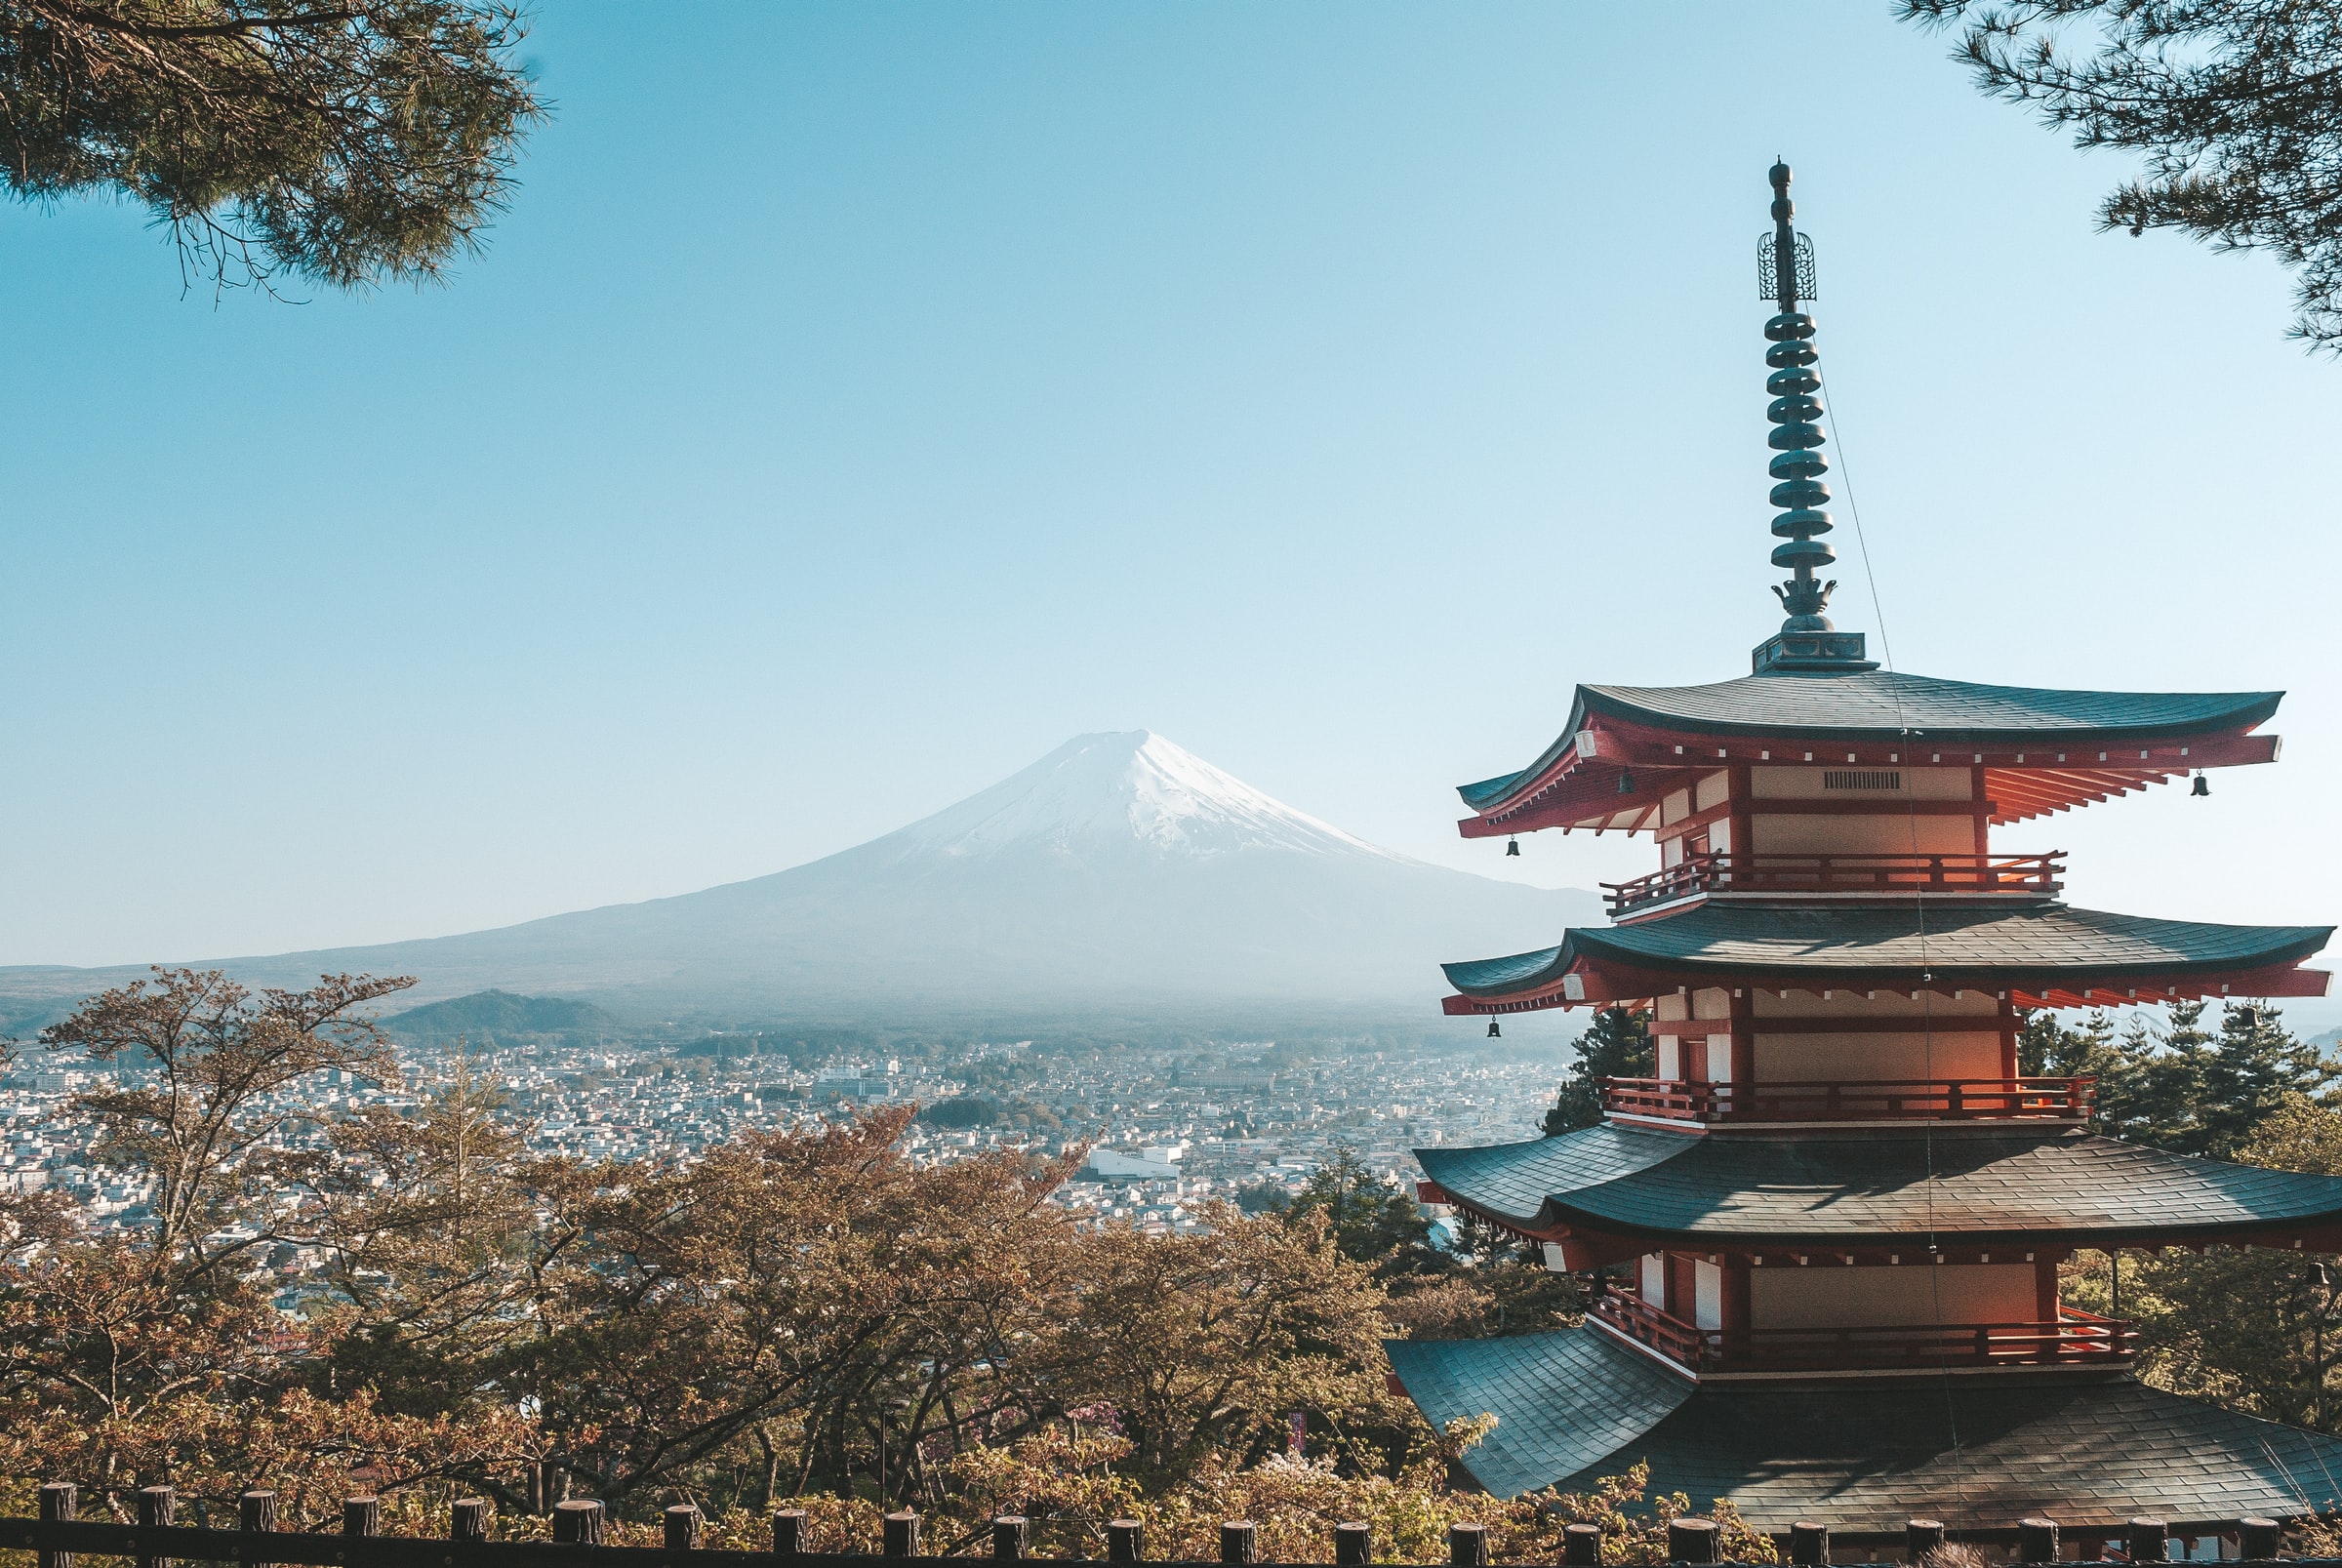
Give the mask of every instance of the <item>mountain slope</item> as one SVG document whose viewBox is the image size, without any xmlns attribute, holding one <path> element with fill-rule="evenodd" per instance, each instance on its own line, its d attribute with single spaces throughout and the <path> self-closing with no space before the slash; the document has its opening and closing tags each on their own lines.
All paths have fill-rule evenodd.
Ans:
<svg viewBox="0 0 2342 1568">
<path fill-rule="evenodd" d="M 1161 738 L 1142 731 L 1080 737 L 1003 783 L 888 835 L 789 870 L 674 898 L 589 910 L 458 937 L 229 962 L 236 974 L 282 985 L 342 968 L 417 974 L 419 1001 L 493 987 L 587 996 L 625 1011 L 761 1012 L 805 1017 L 902 1017 L 990 1010 L 1151 1010 L 1273 1004 L 1381 1010 L 1430 1018 L 1442 987 L 1437 960 L 1525 949 L 1555 941 L 1564 925 L 1597 917 L 1595 896 L 1503 883 L 1393 855 L 1272 799 Z M 0 991 L 33 981 L 33 971 L 0 971 Z M 86 988 L 104 972 L 47 972 Z"/>
</svg>

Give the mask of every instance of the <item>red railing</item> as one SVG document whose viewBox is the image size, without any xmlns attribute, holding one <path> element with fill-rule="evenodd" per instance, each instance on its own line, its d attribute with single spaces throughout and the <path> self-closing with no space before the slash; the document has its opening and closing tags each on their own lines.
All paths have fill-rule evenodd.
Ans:
<svg viewBox="0 0 2342 1568">
<path fill-rule="evenodd" d="M 2094 1101 L 2094 1076 L 1913 1080 L 1770 1081 L 1752 1084 L 1613 1077 L 1601 1079 L 1605 1111 L 1690 1121 L 1973 1120 L 2029 1119 L 2082 1121 L 2090 1115 Z"/>
<path fill-rule="evenodd" d="M 2051 896 L 2062 889 L 2063 851 L 2022 856 L 1966 854 L 1912 855 L 1804 855 L 1717 852 L 1688 857 L 1678 864 L 1629 882 L 1602 884 L 1610 912 L 1614 917 L 1636 908 L 1703 893 L 1875 893 L 1907 891 Z"/>
<path fill-rule="evenodd" d="M 1591 1311 L 1605 1325 L 1693 1371 L 1818 1371 L 1888 1368 L 2040 1364 L 2113 1364 L 2127 1361 L 2135 1351 L 2135 1325 L 2062 1307 L 2058 1321 L 1801 1328 L 1735 1331 L 1698 1328 L 1650 1306 L 1634 1292 L 1614 1287 L 1595 1300 Z"/>
</svg>

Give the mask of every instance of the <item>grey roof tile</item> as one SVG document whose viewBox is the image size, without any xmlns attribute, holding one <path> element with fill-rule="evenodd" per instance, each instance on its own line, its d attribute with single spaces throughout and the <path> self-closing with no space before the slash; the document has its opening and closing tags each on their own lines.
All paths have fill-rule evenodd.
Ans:
<svg viewBox="0 0 2342 1568">
<path fill-rule="evenodd" d="M 1758 1528 L 1782 1529 L 1795 1519 L 1818 1519 L 1841 1530 L 1896 1530 L 1916 1514 L 1966 1525 L 2005 1525 L 2030 1514 L 2056 1518 L 2071 1529 L 2113 1528 L 2134 1514 L 2196 1522 L 2333 1508 L 2342 1497 L 2342 1441 L 2241 1415 L 2118 1378 L 2077 1380 L 2036 1375 L 1772 1387 L 1691 1385 L 1588 1328 L 1492 1341 L 1391 1344 L 1400 1380 L 1433 1425 L 1488 1412 L 1500 1418 L 1495 1432 L 1466 1456 L 1466 1467 L 1487 1490 L 1508 1497 L 1554 1483 L 1572 1491 L 1648 1461 L 1653 1494 L 1685 1491 L 1699 1509 L 1726 1497 Z"/>
<path fill-rule="evenodd" d="M 1932 976 L 1931 984 L 1990 989 L 2096 985 L 2114 987 L 2130 979 L 2248 969 L 2304 960 L 2325 945 L 2333 927 L 2231 925 L 2157 919 L 2045 904 L 2023 907 L 1961 907 L 1956 898 L 1875 906 L 1794 907 L 1767 904 L 1710 902 L 1668 915 L 1614 927 L 1570 929 L 1559 946 L 1499 958 L 1444 964 L 1447 978 L 1462 993 L 1487 1001 L 1555 985 L 1581 956 L 1708 976 L 1800 975 L 1896 987 Z"/>
<path fill-rule="evenodd" d="M 1594 1230 L 1680 1237 L 1706 1244 L 1895 1245 L 1933 1234 L 1953 1235 L 1971 1245 L 2054 1237 L 2076 1246 L 2116 1237 L 2215 1237 L 2278 1224 L 2329 1222 L 2342 1216 L 2342 1179 L 2202 1159 L 2078 1132 L 1918 1129 L 1863 1136 L 1685 1135 L 1606 1124 L 1553 1138 L 1474 1148 L 1419 1148 L 1415 1155 L 1430 1179 L 1472 1207 L 1531 1229 L 1576 1225 Z"/>
</svg>

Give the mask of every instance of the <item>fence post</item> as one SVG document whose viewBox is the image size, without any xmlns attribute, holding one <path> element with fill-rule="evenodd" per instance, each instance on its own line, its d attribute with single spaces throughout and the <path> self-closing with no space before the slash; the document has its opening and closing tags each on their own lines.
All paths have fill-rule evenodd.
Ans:
<svg viewBox="0 0 2342 1568">
<path fill-rule="evenodd" d="M 1365 1522 L 1338 1522 L 1334 1528 L 1334 1561 L 1338 1568 L 1362 1568 L 1371 1563 L 1371 1526 Z"/>
<path fill-rule="evenodd" d="M 1907 1561 L 1917 1565 L 1930 1552 L 1942 1548 L 1946 1543 L 1946 1526 L 1939 1520 L 1913 1518 L 1907 1520 L 1906 1533 Z"/>
<path fill-rule="evenodd" d="M 138 1498 L 139 1523 L 144 1528 L 168 1528 L 176 1522 L 176 1495 L 173 1487 L 166 1485 L 154 1485 L 141 1488 Z M 136 1559 L 137 1568 L 171 1568 L 171 1559 L 148 1551 L 141 1551 Z"/>
<path fill-rule="evenodd" d="M 2135 1516 L 2127 1521 L 2125 1535 L 2127 1552 L 2133 1562 L 2166 1560 L 2168 1552 L 2168 1529 L 2164 1520 Z"/>
<path fill-rule="evenodd" d="M 271 1533 L 277 1528 L 276 1496 L 272 1490 L 251 1489 L 241 1493 L 239 1501 L 239 1526 L 241 1531 L 249 1534 Z M 251 1568 L 271 1568 L 268 1563 L 253 1554 L 258 1543 L 247 1543 L 238 1556 Z"/>
<path fill-rule="evenodd" d="M 343 1505 L 342 1533 L 346 1537 L 373 1537 L 380 1532 L 380 1508 L 379 1498 L 372 1496 L 360 1496 L 345 1499 Z"/>
<path fill-rule="evenodd" d="M 2281 1550 L 2281 1526 L 2277 1519 L 2255 1516 L 2238 1520 L 2240 1557 L 2250 1560 L 2275 1560 Z"/>
<path fill-rule="evenodd" d="M 1108 1521 L 1106 1528 L 1108 1543 L 1108 1562 L 1117 1564 L 1134 1564 L 1143 1560 L 1142 1524 L 1141 1520 L 1124 1518 Z"/>
<path fill-rule="evenodd" d="M 1020 1515 L 999 1515 L 994 1518 L 991 1525 L 992 1559 L 996 1562 L 1013 1562 L 1021 1559 L 1024 1553 L 1028 1525 L 1028 1517 Z"/>
<path fill-rule="evenodd" d="M 1257 1530 L 1253 1521 L 1224 1521 L 1220 1527 L 1220 1562 L 1225 1565 L 1249 1565 L 1256 1562 Z"/>
<path fill-rule="evenodd" d="M 1589 1523 L 1571 1523 L 1564 1526 L 1562 1562 L 1569 1568 L 1596 1568 L 1599 1563 L 1601 1532 L 1598 1526 Z"/>
<path fill-rule="evenodd" d="M 46 1482 L 41 1485 L 38 1495 L 38 1519 L 43 1524 L 74 1522 L 77 1511 L 77 1488 L 73 1482 Z M 45 1547 L 38 1553 L 39 1568 L 73 1568 L 74 1556 L 71 1552 L 56 1550 Z"/>
<path fill-rule="evenodd" d="M 452 1506 L 449 1541 L 461 1543 L 482 1543 L 488 1540 L 488 1504 L 485 1499 L 468 1498 L 456 1500 Z"/>
<path fill-rule="evenodd" d="M 2039 1517 L 2020 1519 L 2018 1561 L 2029 1564 L 2055 1563 L 2060 1557 L 2059 1527 L 2055 1520 Z"/>
<path fill-rule="evenodd" d="M 776 1556 L 792 1560 L 802 1552 L 806 1512 L 802 1509 L 784 1509 L 775 1511 L 772 1518 L 772 1551 Z"/>
<path fill-rule="evenodd" d="M 1488 1550 L 1485 1527 L 1473 1523 L 1458 1523 L 1450 1526 L 1448 1537 L 1450 1568 L 1488 1568 Z"/>
<path fill-rule="evenodd" d="M 604 1536 L 604 1508 L 600 1500 L 575 1499 L 556 1503 L 552 1517 L 552 1538 L 557 1543 L 589 1546 L 601 1546 Z"/>
<path fill-rule="evenodd" d="M 664 1547 L 667 1551 L 689 1551 L 697 1549 L 703 1517 L 695 1505 L 683 1504 L 666 1507 L 663 1513 Z"/>
<path fill-rule="evenodd" d="M 1684 1517 L 1671 1521 L 1668 1528 L 1668 1548 L 1670 1561 L 1691 1564 L 1713 1564 L 1716 1562 L 1717 1526 L 1711 1520 L 1694 1517 Z"/>
<path fill-rule="evenodd" d="M 882 1554 L 890 1558 L 909 1558 L 919 1555 L 918 1515 L 910 1509 L 887 1513 L 883 1518 Z"/>
<path fill-rule="evenodd" d="M 1794 1521 L 1790 1533 L 1790 1562 L 1802 1568 L 1825 1568 L 1829 1561 L 1829 1532 L 1826 1524 L 1810 1521 Z"/>
</svg>

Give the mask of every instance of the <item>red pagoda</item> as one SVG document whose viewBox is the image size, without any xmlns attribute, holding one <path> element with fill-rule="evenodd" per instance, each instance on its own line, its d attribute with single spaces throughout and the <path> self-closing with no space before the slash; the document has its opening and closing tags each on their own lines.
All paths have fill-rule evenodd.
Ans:
<svg viewBox="0 0 2342 1568">
<path fill-rule="evenodd" d="M 2299 1515 L 2342 1497 L 2342 1442 L 2151 1388 L 2132 1376 L 2133 1329 L 2061 1302 L 2058 1265 L 2080 1249 L 2232 1246 L 2342 1251 L 2342 1180 L 2219 1163 L 2093 1135 L 2090 1080 L 2020 1076 L 2016 1039 L 2025 1010 L 2323 995 L 2328 976 L 2302 967 L 2332 928 L 2223 926 L 2079 909 L 2060 903 L 2062 856 L 1995 842 L 1994 830 L 2194 773 L 2277 760 L 2276 693 L 2110 693 L 1986 686 L 1884 670 L 1826 618 L 1830 531 L 1810 249 L 1791 225 L 1788 168 L 1774 167 L 1773 231 L 1762 245 L 1774 506 L 1785 621 L 1741 678 L 1687 688 L 1579 686 L 1559 740 L 1521 771 L 1462 787 L 1467 838 L 1577 827 L 1652 833 L 1660 868 L 1608 891 L 1613 923 L 1531 953 L 1446 965 L 1451 1016 L 1622 1004 L 1649 1014 L 1657 1076 L 1606 1082 L 1601 1125 L 1523 1144 L 1417 1150 L 1432 1195 L 1542 1245 L 1550 1267 L 1608 1274 L 1582 1328 L 1500 1340 L 1390 1345 L 1397 1377 L 1433 1424 L 1489 1413 L 1500 1423 L 1465 1463 L 1491 1492 L 1578 1487 L 1648 1461 L 1653 1491 L 1729 1500 L 1760 1529 L 1812 1518 L 1845 1530 L 1899 1530 L 1914 1512 L 1982 1526 L 2041 1513 L 2083 1535 L 2149 1513 L 2208 1533 L 2243 1515 Z"/>
</svg>

